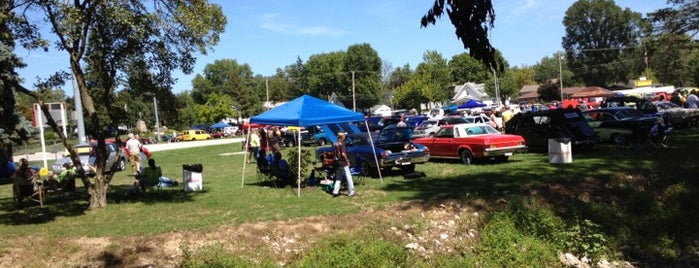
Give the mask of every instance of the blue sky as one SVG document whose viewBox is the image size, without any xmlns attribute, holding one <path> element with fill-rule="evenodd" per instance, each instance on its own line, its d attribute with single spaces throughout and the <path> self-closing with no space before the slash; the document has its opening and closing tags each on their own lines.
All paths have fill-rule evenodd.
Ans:
<svg viewBox="0 0 699 268">
<path fill-rule="evenodd" d="M 193 74 L 185 75 L 179 72 L 173 75 L 179 80 L 173 87 L 174 93 L 191 89 L 191 81 L 197 73 L 201 73 L 206 65 L 220 59 L 235 59 L 241 64 L 246 63 L 250 65 L 254 73 L 268 76 L 274 74 L 276 69 L 294 63 L 299 56 L 304 63 L 310 55 L 343 50 L 352 44 L 368 43 L 376 50 L 381 58 L 395 67 L 400 67 L 408 63 L 413 69 L 421 62 L 424 52 L 435 49 L 446 59 L 466 51 L 454 34 L 454 29 L 447 17 L 443 17 L 435 25 L 425 28 L 420 28 L 419 20 L 431 6 L 433 0 L 375 0 L 329 1 L 325 0 L 285 1 L 260 0 L 256 1 L 226 0 L 215 0 L 221 5 L 228 20 L 228 24 L 219 44 L 206 55 L 199 55 Z M 561 49 L 561 39 L 564 34 L 562 19 L 567 8 L 573 4 L 575 0 L 492 0 L 496 14 L 495 25 L 491 32 L 491 41 L 502 53 L 511 66 L 534 65 L 544 57 L 552 55 Z M 18 50 L 18 54 L 29 66 L 18 71 L 25 79 L 25 86 L 30 87 L 36 76 L 45 76 L 61 69 L 68 71 L 68 61 L 65 52 L 57 52 L 53 49 L 48 53 L 37 51 L 29 52 Z M 665 0 L 619 0 L 616 5 L 644 14 L 667 6 Z M 73 96 L 69 84 L 65 88 L 67 96 Z"/>
</svg>

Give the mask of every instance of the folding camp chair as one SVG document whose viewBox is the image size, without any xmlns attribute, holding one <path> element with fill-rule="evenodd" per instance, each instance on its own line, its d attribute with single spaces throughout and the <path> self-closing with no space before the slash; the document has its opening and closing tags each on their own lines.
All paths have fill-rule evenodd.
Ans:
<svg viewBox="0 0 699 268">
<path fill-rule="evenodd" d="M 43 186 L 42 182 L 39 178 L 38 172 L 28 179 L 15 178 L 13 182 L 13 195 L 17 205 L 22 205 L 26 201 L 30 201 L 38 203 L 43 207 L 44 197 L 45 192 Z"/>
<path fill-rule="evenodd" d="M 362 169 L 362 161 L 360 156 L 356 156 L 352 167 L 350 167 L 350 173 L 353 179 L 354 184 L 356 185 L 360 184 L 364 185 L 366 183 L 364 174 L 365 174 Z"/>
</svg>

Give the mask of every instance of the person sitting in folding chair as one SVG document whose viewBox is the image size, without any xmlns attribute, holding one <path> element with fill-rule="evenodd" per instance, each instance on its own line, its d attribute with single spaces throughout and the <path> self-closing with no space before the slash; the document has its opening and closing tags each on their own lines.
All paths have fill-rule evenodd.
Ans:
<svg viewBox="0 0 699 268">
<path fill-rule="evenodd" d="M 66 168 L 59 174 L 54 174 L 47 179 L 44 184 L 45 189 L 56 192 L 75 192 L 75 183 L 74 185 L 75 174 L 77 174 L 77 169 L 74 167 L 72 162 L 67 162 L 62 165 Z"/>
<path fill-rule="evenodd" d="M 162 170 L 160 166 L 156 166 L 155 160 L 151 157 L 148 161 L 148 167 L 143 168 L 141 172 L 142 175 L 137 178 L 137 184 L 143 193 L 148 188 L 160 188 L 164 187 L 177 186 L 178 182 L 162 176 Z"/>
<path fill-rule="evenodd" d="M 272 175 L 278 179 L 284 185 L 291 185 L 293 180 L 290 171 L 290 167 L 287 161 L 283 159 L 280 151 L 274 152 L 274 156 L 273 160 L 271 164 Z"/>
<path fill-rule="evenodd" d="M 36 171 L 29 166 L 28 161 L 23 157 L 19 162 L 19 166 L 16 170 L 13 176 L 13 193 L 15 200 L 18 205 L 21 205 L 24 200 L 28 198 L 39 203 L 43 206 L 43 189 L 39 183 L 38 185 L 38 175 Z"/>
</svg>

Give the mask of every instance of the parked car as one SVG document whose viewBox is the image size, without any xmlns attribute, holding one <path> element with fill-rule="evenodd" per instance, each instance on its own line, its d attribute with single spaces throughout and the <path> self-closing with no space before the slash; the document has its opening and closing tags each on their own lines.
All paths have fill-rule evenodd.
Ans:
<svg viewBox="0 0 699 268">
<path fill-rule="evenodd" d="M 444 117 L 440 119 L 428 119 L 424 121 L 421 125 L 417 127 L 415 133 L 413 134 L 413 138 L 421 138 L 431 136 L 435 134 L 439 130 L 441 126 L 448 125 L 460 124 L 465 123 L 475 123 L 488 124 L 490 121 L 489 117 L 482 114 L 470 116 L 460 116 L 462 115 L 450 116 Z"/>
<path fill-rule="evenodd" d="M 208 140 L 212 138 L 211 135 L 204 130 L 200 130 L 196 129 L 198 130 L 186 130 L 181 133 L 179 133 L 178 138 L 179 141 L 189 141 L 204 140 Z"/>
<path fill-rule="evenodd" d="M 532 112 L 518 113 L 505 124 L 505 133 L 518 135 L 522 136 L 525 140 L 529 150 L 540 151 L 548 151 L 548 139 L 553 138 L 566 138 L 571 140 L 572 144 L 573 150 L 588 149 L 593 147 L 595 143 L 599 142 L 599 137 L 590 126 L 583 116 L 580 110 L 576 109 L 551 109 Z"/>
<path fill-rule="evenodd" d="M 467 165 L 471 164 L 474 159 L 494 158 L 505 162 L 514 152 L 523 152 L 527 149 L 524 138 L 518 135 L 502 134 L 497 130 L 488 125 L 482 124 L 469 123 L 467 124 L 445 125 L 432 137 L 414 139 L 413 142 L 425 145 L 430 149 L 431 157 L 440 158 L 460 159 L 462 163 Z"/>
<path fill-rule="evenodd" d="M 314 136 L 318 134 L 323 133 L 323 130 L 318 126 L 312 126 L 314 127 L 309 127 L 304 130 L 301 131 L 301 141 L 302 145 L 312 145 L 316 144 L 316 140 L 315 140 Z"/>
<path fill-rule="evenodd" d="M 126 159 L 127 155 L 125 150 L 121 148 L 122 152 L 117 159 L 118 146 L 113 142 L 106 142 L 106 147 L 108 154 L 106 163 L 106 167 L 111 167 L 115 163 L 117 164 L 116 169 L 120 171 L 124 170 L 126 166 Z M 74 146 L 75 151 L 77 152 L 84 170 L 88 176 L 94 176 L 95 172 L 90 169 L 88 163 L 91 148 L 91 144 L 79 144 Z M 52 170 L 53 174 L 59 174 L 66 169 L 65 168 L 64 164 L 68 162 L 72 162 L 70 155 L 66 152 L 63 157 L 56 160 L 52 166 Z"/>
<path fill-rule="evenodd" d="M 212 129 L 212 132 L 208 134 L 210 135 L 212 139 L 223 138 L 224 136 L 223 132 L 220 130 L 216 130 Z"/>
<path fill-rule="evenodd" d="M 671 102 L 656 102 L 655 105 L 659 113 L 662 113 L 672 126 L 679 127 L 685 127 L 699 120 L 699 109 L 695 108 L 685 108 Z"/>
<path fill-rule="evenodd" d="M 400 120 L 400 115 L 394 115 L 392 116 L 383 117 L 381 116 L 374 116 L 367 118 L 367 122 L 368 126 L 371 131 L 379 131 L 385 127 L 389 126 L 390 125 L 398 123 Z M 366 126 L 362 127 L 363 123 L 357 126 L 361 129 L 366 129 Z"/>
<path fill-rule="evenodd" d="M 364 175 L 368 175 L 372 170 L 376 170 L 376 162 L 374 158 L 374 154 L 378 157 L 379 167 L 383 170 L 387 170 L 395 167 L 400 169 L 405 172 L 414 172 L 416 164 L 422 164 L 428 162 L 430 155 L 430 150 L 424 145 L 410 141 L 414 128 L 412 127 L 399 127 L 392 125 L 382 129 L 379 133 L 373 132 L 368 132 L 350 133 L 347 137 L 347 153 L 352 165 L 358 164 L 352 161 L 358 161 Z M 316 149 L 316 158 L 322 162 L 328 154 L 332 154 L 333 150 L 332 146 L 327 146 Z M 375 150 L 372 149 L 372 145 L 369 135 L 376 135 L 372 137 Z"/>
<path fill-rule="evenodd" d="M 660 102 L 654 103 L 647 99 L 644 99 L 632 96 L 619 96 L 617 97 L 607 98 L 600 107 L 630 107 L 634 108 L 647 116 L 662 117 L 670 124 L 676 127 L 683 127 L 688 125 L 692 122 L 697 120 L 699 116 L 699 111 L 696 109 L 683 108 L 669 102 Z"/>
<path fill-rule="evenodd" d="M 418 116 L 412 115 L 414 116 L 407 116 L 404 118 L 405 122 L 408 126 L 418 127 L 422 122 L 430 118 L 426 116 Z"/>
<path fill-rule="evenodd" d="M 635 109 L 630 107 L 609 107 L 584 111 L 583 114 L 588 123 L 599 137 L 602 142 L 624 143 L 625 141 L 638 140 L 647 136 L 650 129 L 657 121 L 657 117 L 646 115 Z"/>
</svg>

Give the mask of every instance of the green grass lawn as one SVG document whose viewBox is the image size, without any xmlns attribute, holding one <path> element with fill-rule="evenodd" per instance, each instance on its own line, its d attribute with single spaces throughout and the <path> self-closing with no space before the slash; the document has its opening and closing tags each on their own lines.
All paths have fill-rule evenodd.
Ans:
<svg viewBox="0 0 699 268">
<path fill-rule="evenodd" d="M 35 235 L 60 238 L 84 236 L 93 237 L 117 237 L 185 230 L 203 230 L 226 224 L 291 219 L 319 215 L 346 215 L 370 208 L 385 208 L 402 201 L 436 203 L 445 200 L 471 201 L 485 199 L 484 211 L 497 211 L 497 199 L 537 198 L 556 215 L 569 222 L 590 219 L 599 224 L 615 246 L 627 243 L 644 247 L 668 237 L 684 237 L 676 240 L 678 244 L 695 244 L 697 227 L 689 223 L 697 221 L 696 207 L 699 203 L 686 198 L 697 195 L 699 128 L 676 131 L 673 140 L 674 147 L 669 149 L 647 148 L 640 152 L 614 145 L 600 145 L 590 152 L 574 152 L 572 164 L 549 164 L 546 154 L 533 153 L 517 154 L 505 163 L 479 163 L 469 166 L 461 165 L 458 161 L 436 160 L 416 168 L 427 176 L 415 179 L 406 179 L 396 172 L 385 174 L 383 183 L 376 178 L 367 179 L 366 184 L 357 186 L 357 196 L 333 198 L 318 187 L 304 187 L 299 198 L 295 188 L 270 188 L 259 185 L 254 164 L 246 166 L 244 186 L 242 183 L 243 160 L 239 144 L 235 144 L 156 152 L 152 155 L 162 167 L 165 176 L 181 181 L 183 164 L 202 163 L 204 191 L 186 193 L 179 187 L 152 192 L 136 197 L 125 197 L 125 191 L 134 179 L 125 172 L 118 172 L 109 189 L 109 205 L 104 209 L 88 211 L 86 197 L 79 182 L 78 194 L 71 197 L 49 197 L 44 208 L 32 205 L 18 210 L 12 203 L 11 183 L 0 185 L 0 237 Z M 659 231 L 657 225 L 684 222 L 677 228 Z M 569 190 L 557 192 L 553 185 L 562 185 Z M 681 193 L 672 195 L 672 188 Z"/>
</svg>

